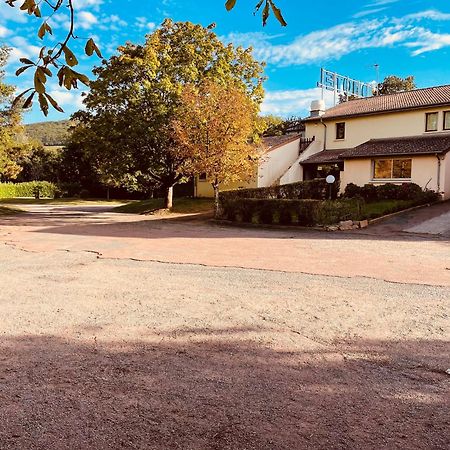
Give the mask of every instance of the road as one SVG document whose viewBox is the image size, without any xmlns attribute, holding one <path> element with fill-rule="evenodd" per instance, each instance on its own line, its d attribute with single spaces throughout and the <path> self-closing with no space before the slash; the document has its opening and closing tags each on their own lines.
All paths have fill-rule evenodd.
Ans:
<svg viewBox="0 0 450 450">
<path fill-rule="evenodd" d="M 345 233 L 239 228 L 214 225 L 194 217 L 143 217 L 112 214 L 101 206 L 45 207 L 32 208 L 28 214 L 0 219 L 0 311 L 0 449 L 241 449 L 366 448 L 445 449 L 450 447 L 448 404 L 450 357 L 450 280 L 449 241 L 443 234 L 407 233 L 404 227 L 417 226 L 415 217 L 396 218 L 371 229 Z M 442 215 L 440 211 L 417 212 L 423 222 Z"/>
</svg>

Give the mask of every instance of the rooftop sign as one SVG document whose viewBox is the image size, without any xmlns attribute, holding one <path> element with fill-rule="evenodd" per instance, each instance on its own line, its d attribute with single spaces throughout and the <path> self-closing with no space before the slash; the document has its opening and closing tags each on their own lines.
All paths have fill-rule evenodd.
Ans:
<svg viewBox="0 0 450 450">
<path fill-rule="evenodd" d="M 352 79 L 346 76 L 341 75 L 331 71 L 321 68 L 321 73 L 320 80 L 317 84 L 318 88 L 322 88 L 322 99 L 324 90 L 334 91 L 335 95 L 335 105 L 337 100 L 336 98 L 337 94 L 341 94 L 360 98 L 372 96 L 373 94 L 374 86 L 371 84 Z"/>
</svg>

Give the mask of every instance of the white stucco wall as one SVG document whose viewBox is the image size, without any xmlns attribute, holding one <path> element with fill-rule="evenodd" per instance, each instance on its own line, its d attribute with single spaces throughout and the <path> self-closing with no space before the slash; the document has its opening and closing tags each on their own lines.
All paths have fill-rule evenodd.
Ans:
<svg viewBox="0 0 450 450">
<path fill-rule="evenodd" d="M 444 198 L 445 200 L 450 199 L 450 153 L 446 153 L 445 157 L 441 162 L 441 189 L 443 190 L 444 194 Z"/>
<path fill-rule="evenodd" d="M 261 159 L 258 170 L 258 177 L 257 179 L 258 187 L 267 187 L 273 185 L 292 165 L 299 157 L 299 151 L 300 137 L 266 153 Z"/>
<path fill-rule="evenodd" d="M 438 159 L 434 156 L 418 156 L 411 158 L 412 162 L 411 179 L 400 181 L 392 181 L 395 184 L 400 184 L 403 182 L 412 182 L 417 184 L 423 188 L 427 187 L 428 189 L 438 191 Z M 344 170 L 341 174 L 341 191 L 343 192 L 348 183 L 353 183 L 360 186 L 370 183 L 377 185 L 386 183 L 391 181 L 377 180 L 373 179 L 373 159 L 351 159 L 344 162 Z M 443 171 L 441 168 L 441 190 L 443 187 Z"/>
<path fill-rule="evenodd" d="M 408 111 L 350 118 L 344 118 L 333 120 L 324 120 L 326 127 L 326 149 L 339 149 L 352 148 L 365 142 L 371 139 L 395 137 L 414 136 L 424 134 L 431 134 L 434 132 L 425 132 L 426 113 L 435 112 L 439 112 L 438 125 L 438 132 L 443 132 L 443 112 L 450 110 L 448 106 L 447 107 L 424 109 L 413 111 Z M 324 125 L 319 122 L 308 123 L 307 121 L 305 135 L 308 139 L 314 136 L 318 139 L 323 142 L 324 138 L 325 129 Z M 345 135 L 345 139 L 341 140 L 336 140 L 336 123 L 345 122 L 346 126 Z"/>
</svg>

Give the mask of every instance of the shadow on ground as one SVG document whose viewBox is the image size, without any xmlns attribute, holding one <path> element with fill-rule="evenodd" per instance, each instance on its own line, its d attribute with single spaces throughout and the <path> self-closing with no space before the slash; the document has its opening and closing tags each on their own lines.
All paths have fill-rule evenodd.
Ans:
<svg viewBox="0 0 450 450">
<path fill-rule="evenodd" d="M 366 341 L 339 343 L 339 351 L 285 352 L 275 350 L 238 337 L 241 330 L 234 329 L 201 331 L 191 329 L 149 336 L 134 344 L 97 342 L 96 338 L 86 341 L 47 336 L 25 336 L 18 338 L 3 338 L 0 345 L 0 441 L 2 449 L 95 449 L 118 448 L 153 449 L 332 449 L 365 448 L 445 449 L 450 447 L 448 403 L 449 378 L 443 371 L 450 366 L 449 342 L 431 341 L 388 342 Z"/>
</svg>

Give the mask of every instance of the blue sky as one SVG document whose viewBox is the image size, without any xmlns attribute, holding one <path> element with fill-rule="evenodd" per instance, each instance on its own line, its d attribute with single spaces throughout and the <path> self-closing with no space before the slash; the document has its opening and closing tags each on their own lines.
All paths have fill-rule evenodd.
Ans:
<svg viewBox="0 0 450 450">
<path fill-rule="evenodd" d="M 224 41 L 254 47 L 255 57 L 267 62 L 266 98 L 262 108 L 263 113 L 272 113 L 285 116 L 307 114 L 311 100 L 318 98 L 320 94 L 316 88 L 321 66 L 370 83 L 376 79 L 374 64 L 380 64 L 380 78 L 393 73 L 400 76 L 415 75 L 418 87 L 450 83 L 450 0 L 358 0 L 310 2 L 295 0 L 277 0 L 289 25 L 284 29 L 272 18 L 264 29 L 261 24 L 261 18 L 252 14 L 256 0 L 238 0 L 235 10 L 227 14 L 223 0 L 198 0 L 194 2 L 183 0 L 74 0 L 78 18 L 77 34 L 81 37 L 95 37 L 106 57 L 110 56 L 119 45 L 127 41 L 143 42 L 146 33 L 150 32 L 167 17 L 182 21 L 190 21 L 207 25 L 213 22 L 217 24 L 216 32 Z M 7 71 L 13 73 L 18 57 L 35 55 L 40 43 L 35 34 L 38 20 L 24 15 L 4 4 L 4 0 L 0 0 L 0 42 L 14 48 Z M 67 117 L 82 106 L 80 92 L 74 91 L 68 92 L 58 87 L 55 81 L 48 84 L 51 92 L 65 110 L 65 114 L 51 112 L 47 120 L 59 120 Z M 26 74 L 20 77 L 8 76 L 8 81 L 21 88 L 30 86 L 30 81 Z M 82 57 L 79 70 L 89 72 L 98 59 Z M 25 118 L 26 122 L 41 121 L 43 117 L 36 106 Z M 64 17 L 60 15 L 53 19 L 56 36 L 64 30 Z"/>
</svg>

